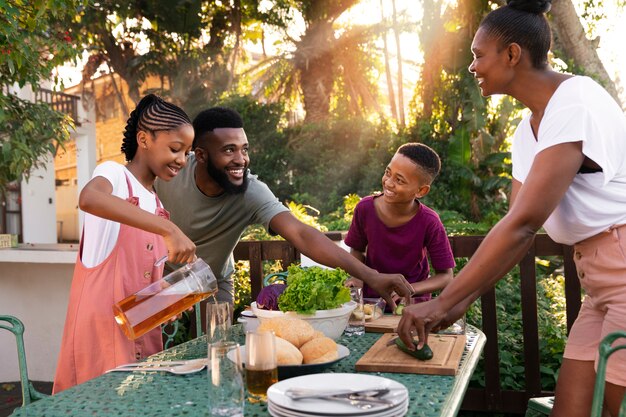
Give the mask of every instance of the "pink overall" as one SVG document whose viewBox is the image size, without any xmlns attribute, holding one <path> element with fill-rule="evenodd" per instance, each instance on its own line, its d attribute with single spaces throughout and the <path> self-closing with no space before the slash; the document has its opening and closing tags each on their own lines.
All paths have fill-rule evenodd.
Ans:
<svg viewBox="0 0 626 417">
<path fill-rule="evenodd" d="M 159 235 L 141 230 L 121 223 L 116 245 L 109 256 L 99 265 L 88 269 L 81 261 L 82 239 L 77 259 L 70 294 L 69 303 L 54 383 L 53 393 L 57 393 L 71 387 L 96 377 L 121 364 L 132 362 L 163 350 L 161 328 L 156 328 L 134 341 L 128 339 L 115 321 L 112 307 L 114 303 L 119 301 L 143 288 L 162 277 L 163 266 L 154 267 L 155 260 L 167 252 L 164 239 Z M 129 194 L 128 203 L 139 205 L 138 197 L 135 197 L 128 177 L 126 177 Z M 169 214 L 163 207 L 155 194 L 157 206 L 155 214 L 169 219 Z"/>
</svg>

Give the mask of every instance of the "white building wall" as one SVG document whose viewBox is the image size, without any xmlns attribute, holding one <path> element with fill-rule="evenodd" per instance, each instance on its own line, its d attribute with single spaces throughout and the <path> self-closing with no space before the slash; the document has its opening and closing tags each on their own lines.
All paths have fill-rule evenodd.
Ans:
<svg viewBox="0 0 626 417">
<path fill-rule="evenodd" d="M 23 243 L 57 243 L 57 224 L 55 198 L 55 176 L 54 165 L 51 156 L 44 167 L 35 170 L 31 173 L 28 181 L 23 180 L 21 184 L 22 206 Z"/>
<path fill-rule="evenodd" d="M 83 96 L 79 105 L 78 116 L 81 125 L 73 136 L 76 141 L 77 163 L 77 189 L 76 202 L 78 202 L 78 194 L 89 181 L 96 166 L 97 159 L 96 150 L 96 124 L 95 101 L 93 96 Z M 77 228 L 79 234 L 82 229 L 84 214 L 81 210 L 77 210 L 77 219 L 78 223 Z"/>
<path fill-rule="evenodd" d="M 77 245 L 59 245 L 51 244 L 40 250 L 42 245 L 23 245 L 19 248 L 0 250 L 0 313 L 15 316 L 23 322 L 25 327 L 24 339 L 29 379 L 36 381 L 53 381 L 60 349 L 74 266 L 77 254 Z M 20 381 L 15 336 L 7 331 L 0 331 L 0 385 L 4 382 Z"/>
<path fill-rule="evenodd" d="M 58 243 L 59 220 L 57 220 L 54 161 L 52 155 L 49 155 L 44 167 L 35 170 L 31 173 L 28 181 L 21 181 L 23 243 Z M 95 108 L 93 99 L 83 97 L 79 102 L 77 125 L 75 131 L 71 133 L 72 139 L 76 141 L 77 161 L 77 193 L 88 182 L 96 165 L 96 147 Z M 10 90 L 24 100 L 35 101 L 32 89 L 28 86 L 21 88 L 15 86 Z M 77 212 L 71 223 L 67 225 L 67 219 L 62 219 L 65 223 L 63 229 L 80 231 L 82 227 L 82 213 Z M 50 88 L 50 82 L 42 82 L 41 87 Z M 77 194 L 69 204 L 74 205 L 78 200 Z"/>
</svg>

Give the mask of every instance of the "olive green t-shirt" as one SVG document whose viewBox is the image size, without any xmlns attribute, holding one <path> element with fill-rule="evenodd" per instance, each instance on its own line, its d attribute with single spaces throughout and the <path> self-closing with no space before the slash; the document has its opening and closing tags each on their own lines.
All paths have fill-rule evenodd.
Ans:
<svg viewBox="0 0 626 417">
<path fill-rule="evenodd" d="M 196 165 L 195 157 L 191 154 L 185 167 L 169 182 L 156 179 L 155 188 L 163 205 L 170 213 L 171 220 L 195 243 L 197 256 L 209 264 L 217 279 L 219 287 L 218 299 L 224 301 L 232 301 L 234 295 L 232 274 L 234 270 L 233 251 L 246 227 L 252 224 L 261 224 L 269 231 L 269 223 L 274 216 L 288 210 L 275 196 L 267 186 L 254 175 L 249 174 L 249 186 L 243 194 L 224 194 L 214 197 L 208 197 L 199 190 L 195 183 L 194 172 Z"/>
</svg>

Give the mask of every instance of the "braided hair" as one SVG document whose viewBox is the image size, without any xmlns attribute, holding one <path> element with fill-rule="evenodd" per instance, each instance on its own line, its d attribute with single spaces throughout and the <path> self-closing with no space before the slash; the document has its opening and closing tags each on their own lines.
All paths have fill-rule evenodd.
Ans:
<svg viewBox="0 0 626 417">
<path fill-rule="evenodd" d="M 135 109 L 131 112 L 126 125 L 121 150 L 125 155 L 126 161 L 130 162 L 134 157 L 138 148 L 137 139 L 137 133 L 140 131 L 148 132 L 153 134 L 158 131 L 163 131 L 174 130 L 184 125 L 191 125 L 191 121 L 185 112 L 179 107 L 171 103 L 166 102 L 162 98 L 152 94 L 148 94 L 140 100 Z"/>
<path fill-rule="evenodd" d="M 548 54 L 551 44 L 551 32 L 548 21 L 544 13 L 548 12 L 551 7 L 551 0 L 508 0 L 506 5 L 492 11 L 483 19 L 479 26 L 489 35 L 499 39 L 505 45 L 516 43 L 529 52 L 533 67 L 537 69 L 544 69 L 548 64 Z"/>
<path fill-rule="evenodd" d="M 426 145 L 419 143 L 406 143 L 398 148 L 397 153 L 407 157 L 430 176 L 431 183 L 436 178 L 440 171 L 441 163 L 439 156 L 433 149 Z"/>
</svg>

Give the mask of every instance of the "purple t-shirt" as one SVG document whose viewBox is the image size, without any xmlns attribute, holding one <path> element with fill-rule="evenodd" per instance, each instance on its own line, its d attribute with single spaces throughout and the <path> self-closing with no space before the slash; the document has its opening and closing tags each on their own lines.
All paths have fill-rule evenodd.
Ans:
<svg viewBox="0 0 626 417">
<path fill-rule="evenodd" d="M 434 269 L 441 270 L 455 267 L 455 263 L 453 255 L 445 229 L 437 213 L 425 205 L 420 204 L 420 209 L 412 219 L 403 225 L 395 227 L 388 227 L 378 217 L 374 204 L 374 196 L 369 196 L 362 199 L 355 208 L 353 219 L 348 233 L 345 239 L 345 244 L 358 251 L 366 252 L 365 264 L 381 273 L 401 273 L 411 283 L 422 281 L 429 277 L 429 268 L 427 252 Z M 380 296 L 364 283 L 364 297 L 376 297 Z M 415 296 L 416 301 L 425 301 L 431 299 L 431 293 Z"/>
</svg>

